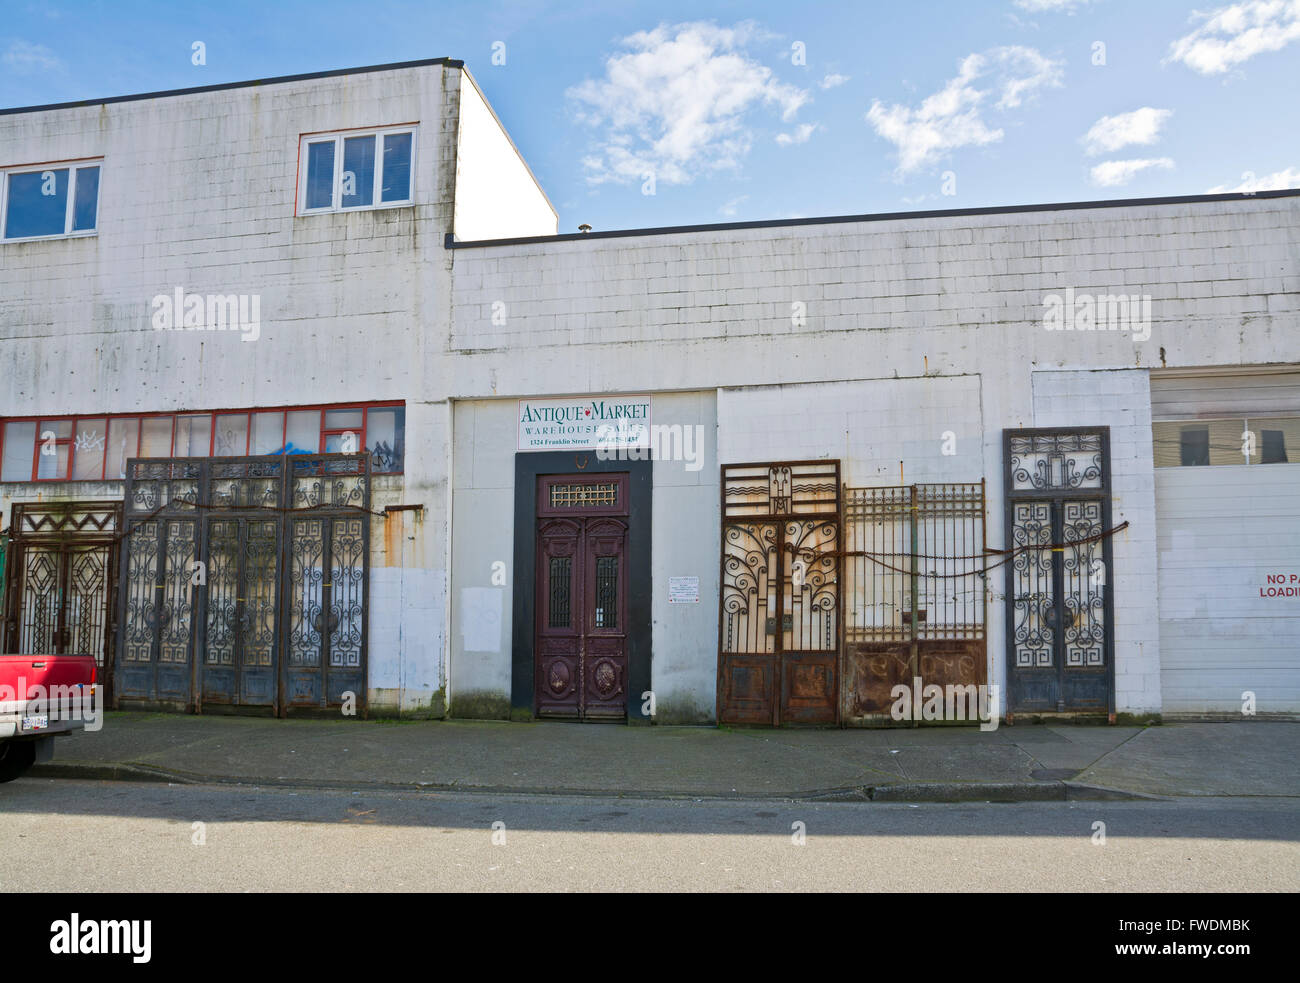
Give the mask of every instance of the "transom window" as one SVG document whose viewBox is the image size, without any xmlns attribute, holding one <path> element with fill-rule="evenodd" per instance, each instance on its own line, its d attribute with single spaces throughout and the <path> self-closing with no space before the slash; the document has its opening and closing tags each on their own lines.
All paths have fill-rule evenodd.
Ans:
<svg viewBox="0 0 1300 983">
<path fill-rule="evenodd" d="M 370 453 L 373 474 L 402 473 L 404 464 L 404 406 L 397 403 L 165 414 L 6 419 L 0 432 L 0 481 L 123 480 L 128 458 L 268 455 L 303 453 Z"/>
<path fill-rule="evenodd" d="M 366 131 L 362 130 L 302 136 L 300 145 L 299 214 L 394 207 L 413 204 L 413 188 L 415 127 L 407 126 Z"/>
<path fill-rule="evenodd" d="M 5 242 L 47 238 L 92 235 L 96 233 L 101 160 L 82 162 L 49 163 L 3 170 L 3 193 L 0 197 L 0 226 Z"/>
<path fill-rule="evenodd" d="M 1252 418 L 1159 422 L 1153 424 L 1155 467 L 1246 465 L 1300 462 L 1300 418 Z"/>
</svg>

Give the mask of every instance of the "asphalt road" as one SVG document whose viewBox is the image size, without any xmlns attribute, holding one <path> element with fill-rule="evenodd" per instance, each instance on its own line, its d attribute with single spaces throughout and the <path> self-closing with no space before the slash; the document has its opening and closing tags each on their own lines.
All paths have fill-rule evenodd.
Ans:
<svg viewBox="0 0 1300 983">
<path fill-rule="evenodd" d="M 1058 802 L 1023 804 L 926 804 L 727 801 L 311 790 L 221 785 L 174 785 L 25 778 L 0 787 L 0 891 L 525 891 L 546 890 L 663 891 L 987 890 L 1292 892 L 1300 890 L 1300 800 L 1223 798 L 1149 802 Z"/>
</svg>

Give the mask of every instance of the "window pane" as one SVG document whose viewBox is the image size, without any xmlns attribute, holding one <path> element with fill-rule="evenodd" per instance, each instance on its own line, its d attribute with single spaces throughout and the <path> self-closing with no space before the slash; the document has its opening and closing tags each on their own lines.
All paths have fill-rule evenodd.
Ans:
<svg viewBox="0 0 1300 983">
<path fill-rule="evenodd" d="M 102 477 L 103 462 L 106 435 L 105 430 L 106 420 L 102 419 L 81 420 L 77 423 L 74 449 L 72 478 L 79 480 L 96 480 Z"/>
<path fill-rule="evenodd" d="M 340 430 L 351 429 L 359 433 L 362 426 L 362 409 L 345 409 L 343 410 L 329 410 L 325 412 L 324 430 Z"/>
<path fill-rule="evenodd" d="M 308 144 L 308 166 L 307 173 L 306 204 L 307 209 L 332 207 L 333 203 L 335 144 L 333 140 Z"/>
<path fill-rule="evenodd" d="M 139 457 L 167 457 L 172 455 L 172 416 L 163 417 L 143 418 L 141 428 Z"/>
<path fill-rule="evenodd" d="M 1252 457 L 1252 463 L 1272 464 L 1277 463 L 1291 463 L 1293 459 L 1288 451 L 1293 453 L 1300 440 L 1300 418 L 1279 418 L 1275 419 L 1249 420 L 1249 429 L 1256 433 L 1257 456 Z"/>
<path fill-rule="evenodd" d="M 1209 431 L 1207 427 L 1182 427 L 1180 431 L 1180 465 L 1185 466 L 1203 466 L 1209 464 Z"/>
<path fill-rule="evenodd" d="M 0 466 L 0 480 L 9 481 L 30 481 L 32 477 L 32 461 L 36 431 L 36 422 L 10 422 L 5 425 L 3 457 L 3 462 Z"/>
<path fill-rule="evenodd" d="M 215 456 L 244 456 L 247 452 L 247 438 L 248 418 L 247 414 L 220 415 L 217 419 L 217 429 L 215 441 Z"/>
<path fill-rule="evenodd" d="M 371 454 L 372 473 L 397 473 L 403 471 L 404 443 L 404 407 L 385 409 L 370 409 L 367 414 L 366 429 L 366 450 Z"/>
<path fill-rule="evenodd" d="M 281 450 L 284 444 L 284 414 L 280 412 L 264 412 L 253 414 L 253 430 L 250 453 L 254 455 L 272 454 Z"/>
<path fill-rule="evenodd" d="M 207 414 L 180 416 L 176 418 L 176 434 L 174 456 L 189 457 L 206 457 L 209 453 L 211 430 L 211 416 Z"/>
<path fill-rule="evenodd" d="M 320 445 L 320 410 L 296 411 L 287 413 L 286 453 L 317 453 Z"/>
<path fill-rule="evenodd" d="M 37 456 L 37 478 L 47 480 L 68 478 L 68 469 L 69 445 L 65 443 L 49 445 L 43 443 Z"/>
<path fill-rule="evenodd" d="M 5 231 L 6 238 L 61 234 L 66 231 L 66 216 L 69 169 L 63 168 L 9 175 Z"/>
<path fill-rule="evenodd" d="M 137 418 L 122 418 L 110 420 L 108 430 L 108 443 L 105 473 L 106 480 L 121 479 L 125 477 L 125 464 L 128 459 L 138 456 L 137 451 L 138 430 L 139 422 Z"/>
<path fill-rule="evenodd" d="M 384 149 L 381 200 L 385 202 L 407 200 L 411 197 L 410 188 L 412 133 L 399 133 L 384 136 Z"/>
<path fill-rule="evenodd" d="M 73 231 L 87 231 L 96 229 L 98 189 L 100 168 L 97 166 L 78 168 L 75 177 Z"/>
<path fill-rule="evenodd" d="M 70 438 L 72 434 L 72 420 L 53 420 L 51 421 L 41 421 L 39 429 L 39 433 L 41 441 L 48 441 L 51 434 L 55 440 L 62 440 Z"/>
<path fill-rule="evenodd" d="M 342 207 L 367 206 L 373 204 L 375 149 L 375 136 L 347 138 L 344 141 L 344 149 L 342 183 Z"/>
</svg>

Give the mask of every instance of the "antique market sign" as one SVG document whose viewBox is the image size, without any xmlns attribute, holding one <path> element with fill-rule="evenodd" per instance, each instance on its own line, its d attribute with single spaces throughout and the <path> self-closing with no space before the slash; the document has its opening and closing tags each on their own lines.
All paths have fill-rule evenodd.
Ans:
<svg viewBox="0 0 1300 983">
<path fill-rule="evenodd" d="M 651 395 L 629 396 L 590 396 L 553 399 L 520 399 L 518 405 L 518 449 L 522 451 L 608 449 L 650 447 Z"/>
</svg>

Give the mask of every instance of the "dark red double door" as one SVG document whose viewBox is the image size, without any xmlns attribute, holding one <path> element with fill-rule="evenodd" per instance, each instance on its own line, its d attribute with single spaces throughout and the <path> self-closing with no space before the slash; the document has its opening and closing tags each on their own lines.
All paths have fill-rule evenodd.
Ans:
<svg viewBox="0 0 1300 983">
<path fill-rule="evenodd" d="M 577 719 L 624 719 L 627 711 L 627 474 L 545 476 L 538 478 L 537 584 L 535 640 L 535 705 L 538 716 Z"/>
</svg>

